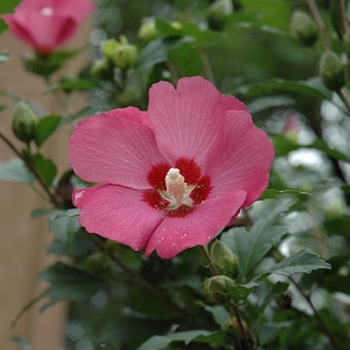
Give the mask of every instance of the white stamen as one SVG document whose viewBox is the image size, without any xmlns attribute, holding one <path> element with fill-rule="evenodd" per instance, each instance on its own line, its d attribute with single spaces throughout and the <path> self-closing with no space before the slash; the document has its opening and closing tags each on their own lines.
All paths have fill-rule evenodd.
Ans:
<svg viewBox="0 0 350 350">
<path fill-rule="evenodd" d="M 41 15 L 45 16 L 50 17 L 53 15 L 54 11 L 52 7 L 45 7 L 41 9 L 41 12 L 40 10 Z"/>
<path fill-rule="evenodd" d="M 166 176 L 165 181 L 167 190 L 167 194 L 172 197 L 178 201 L 182 200 L 187 189 L 187 185 L 184 178 L 180 173 L 179 169 L 175 168 L 170 168 Z"/>
</svg>

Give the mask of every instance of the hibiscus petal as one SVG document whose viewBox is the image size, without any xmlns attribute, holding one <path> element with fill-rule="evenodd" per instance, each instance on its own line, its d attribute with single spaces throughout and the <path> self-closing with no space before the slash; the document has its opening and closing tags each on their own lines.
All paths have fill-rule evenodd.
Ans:
<svg viewBox="0 0 350 350">
<path fill-rule="evenodd" d="M 213 188 L 210 197 L 214 198 L 222 196 L 229 192 L 233 192 L 239 189 L 247 190 L 247 197 L 243 206 L 248 206 L 261 195 L 268 185 L 270 168 L 274 157 L 274 150 L 273 146 L 265 132 L 254 125 L 250 115 L 245 112 L 237 112 L 229 111 L 225 117 L 226 121 L 225 132 L 222 136 L 222 141 L 218 148 L 212 152 L 208 159 L 209 164 L 207 174 L 211 179 L 211 184 Z"/>
<path fill-rule="evenodd" d="M 134 107 L 114 110 L 91 117 L 80 122 L 75 129 L 71 138 L 68 152 L 70 161 L 76 174 L 86 181 L 92 182 L 109 183 L 121 185 L 137 189 L 148 189 L 152 188 L 147 179 L 147 175 L 153 165 L 164 162 L 163 158 L 160 154 L 158 150 L 153 132 L 145 113 Z"/>
<path fill-rule="evenodd" d="M 213 200 L 208 199 L 206 202 L 197 206 L 194 212 L 184 217 L 174 217 L 166 216 L 155 230 L 147 244 L 145 255 L 149 256 L 155 248 L 157 253 L 161 258 L 169 259 L 175 256 L 184 250 L 199 245 L 207 245 L 210 240 L 216 235 L 218 231 L 227 225 L 231 221 L 234 216 L 237 216 L 246 198 L 246 191 L 239 190 L 221 198 Z"/>
<path fill-rule="evenodd" d="M 144 247 L 153 231 L 161 221 L 164 215 L 164 211 L 155 210 L 142 200 L 144 194 L 140 191 L 114 185 L 100 185 L 89 188 L 74 191 L 73 196 L 73 201 L 75 206 L 81 209 L 79 218 L 79 222 L 89 233 L 96 233 L 107 238 L 129 246 L 135 250 L 140 250 Z"/>
<path fill-rule="evenodd" d="M 221 135 L 222 119 L 226 111 L 231 110 L 237 110 L 246 111 L 246 106 L 234 97 L 223 95 L 215 88 L 213 84 L 200 77 L 192 77 L 180 79 L 177 86 L 177 91 L 170 83 L 164 82 L 159 82 L 151 87 L 149 93 L 149 98 L 148 115 L 153 125 L 159 147 L 162 153 L 167 157 L 168 161 L 173 162 L 182 157 L 189 159 L 194 158 L 199 165 L 202 165 L 209 149 L 220 139 Z"/>
</svg>

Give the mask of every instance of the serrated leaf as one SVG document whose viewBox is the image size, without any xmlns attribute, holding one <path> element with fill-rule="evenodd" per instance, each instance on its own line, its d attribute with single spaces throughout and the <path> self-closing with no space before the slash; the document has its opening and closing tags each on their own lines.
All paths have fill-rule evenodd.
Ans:
<svg viewBox="0 0 350 350">
<path fill-rule="evenodd" d="M 30 184 L 32 184 L 36 181 L 34 177 L 26 167 L 24 163 L 21 159 L 17 158 L 13 158 L 5 162 L 0 162 L 0 180 L 19 182 Z"/>
<path fill-rule="evenodd" d="M 57 173 L 57 168 L 56 166 L 51 159 L 45 158 L 42 154 L 31 155 L 31 160 L 37 172 L 40 176 L 46 186 L 50 187 Z"/>
<path fill-rule="evenodd" d="M 35 130 L 34 141 L 38 148 L 40 148 L 45 141 L 52 135 L 59 125 L 62 118 L 60 116 L 56 115 L 51 115 L 44 117 L 39 120 L 35 128 Z"/>
<path fill-rule="evenodd" d="M 289 276 L 295 273 L 310 273 L 314 270 L 321 269 L 331 269 L 331 265 L 320 259 L 319 256 L 306 250 L 303 250 L 298 253 L 290 257 L 275 265 L 264 273 L 264 274 L 273 274 L 271 273 L 282 275 Z"/>
<path fill-rule="evenodd" d="M 273 227 L 273 225 L 279 215 L 288 210 L 291 205 L 290 201 L 273 208 L 266 216 L 256 221 L 248 233 L 244 228 L 234 228 L 222 234 L 222 241 L 228 245 L 237 256 L 239 261 L 239 269 L 241 277 L 245 278 L 251 275 L 251 274 L 258 264 L 265 256 L 271 248 L 279 244 L 281 240 L 285 237 L 288 231 L 285 227 L 277 226 Z"/>
<path fill-rule="evenodd" d="M 106 284 L 105 280 L 97 277 L 71 265 L 58 262 L 40 273 L 38 277 L 39 280 L 44 280 L 50 283 L 50 287 L 44 291 L 43 296 L 49 298 L 49 302 L 42 307 L 42 311 L 52 305 L 61 300 L 70 301 L 87 301 L 101 288 Z"/>
<path fill-rule="evenodd" d="M 214 333 L 206 330 L 192 330 L 194 331 L 189 331 L 173 333 L 168 334 L 164 336 L 154 336 L 149 339 L 140 346 L 137 350 L 159 350 L 164 349 L 173 342 L 184 342 L 186 346 L 193 341 L 198 337 L 206 337 L 210 336 Z"/>
</svg>

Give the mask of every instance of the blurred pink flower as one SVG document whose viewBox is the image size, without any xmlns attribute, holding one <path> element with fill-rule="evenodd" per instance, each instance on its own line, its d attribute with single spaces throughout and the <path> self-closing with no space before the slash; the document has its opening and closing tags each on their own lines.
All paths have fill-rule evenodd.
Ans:
<svg viewBox="0 0 350 350">
<path fill-rule="evenodd" d="M 133 107 L 114 110 L 90 117 L 78 124 L 71 138 L 69 148 L 69 158 L 75 173 L 87 182 L 99 183 L 91 188 L 75 190 L 73 194 L 73 204 L 81 209 L 79 221 L 87 230 L 129 246 L 138 251 L 144 248 L 147 256 L 155 250 L 160 257 L 168 259 L 193 246 L 207 244 L 219 230 L 232 222 L 242 208 L 249 205 L 258 198 L 268 185 L 270 167 L 274 156 L 274 149 L 266 134 L 254 125 L 244 104 L 234 97 L 223 95 L 209 82 L 200 77 L 180 78 L 176 90 L 170 83 L 160 82 L 150 87 L 148 112 L 143 112 Z"/>
<path fill-rule="evenodd" d="M 82 21 L 92 12 L 95 7 L 94 3 L 89 0 L 22 0 L 22 2 L 15 10 L 15 14 L 5 14 L 0 16 L 9 26 L 10 31 L 19 39 L 33 47 L 36 51 L 44 54 L 48 54 L 54 50 L 60 45 L 72 38 L 76 31 L 78 24 Z"/>
</svg>

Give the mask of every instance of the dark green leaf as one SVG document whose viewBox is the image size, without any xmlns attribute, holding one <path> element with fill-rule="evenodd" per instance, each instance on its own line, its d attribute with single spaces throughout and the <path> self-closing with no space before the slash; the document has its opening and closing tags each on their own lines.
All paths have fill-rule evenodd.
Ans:
<svg viewBox="0 0 350 350">
<path fill-rule="evenodd" d="M 33 210 L 31 214 L 31 218 L 36 219 L 34 218 L 38 218 L 45 215 L 50 214 L 56 211 L 54 209 L 42 208 L 41 209 L 37 209 Z"/>
<path fill-rule="evenodd" d="M 31 155 L 31 160 L 37 172 L 40 176 L 46 186 L 50 187 L 57 173 L 57 168 L 56 166 L 51 159 L 45 158 L 41 154 L 37 154 L 32 156 Z"/>
<path fill-rule="evenodd" d="M 61 241 L 65 244 L 69 246 L 75 233 L 79 232 L 80 226 L 78 222 L 78 217 L 79 209 L 71 209 L 70 210 L 64 211 L 58 210 L 51 214 L 49 220 L 49 229 L 54 232 L 56 238 Z"/>
<path fill-rule="evenodd" d="M 269 213 L 262 218 L 256 221 L 248 234 L 244 228 L 234 228 L 222 234 L 222 239 L 232 250 L 238 257 L 239 262 L 240 274 L 243 278 L 247 277 L 251 274 L 258 264 L 265 256 L 269 252 L 271 248 L 279 244 L 282 239 L 286 236 L 287 232 L 286 228 L 279 226 L 272 227 L 280 214 L 288 210 L 292 203 L 288 202 L 288 203 L 281 204 L 272 209 Z"/>
<path fill-rule="evenodd" d="M 324 87 L 320 82 L 318 85 L 319 79 L 317 78 L 313 78 L 306 81 L 292 81 L 280 79 L 273 79 L 266 83 L 262 83 L 243 86 L 238 88 L 236 93 L 246 96 L 252 96 L 275 91 L 280 91 L 297 93 L 306 96 L 313 98 L 331 100 L 332 95 L 330 91 Z"/>
<path fill-rule="evenodd" d="M 4 1 L 0 1 L 0 14 L 11 13 L 12 13 L 14 9 L 20 2 L 20 0 L 8 0 Z M 0 19 L 0 34 L 7 29 L 7 26 L 4 20 Z"/>
<path fill-rule="evenodd" d="M 73 79 L 75 80 L 70 80 L 62 82 L 61 83 L 50 86 L 47 90 L 45 90 L 44 94 L 55 91 L 62 91 L 60 90 L 67 91 L 71 91 L 75 90 L 79 91 L 83 91 L 95 89 L 98 85 L 94 82 L 90 80 L 84 79 Z"/>
<path fill-rule="evenodd" d="M 17 158 L 13 158 L 5 162 L 1 162 L 0 165 L 0 180 L 10 181 L 17 182 L 21 182 L 29 184 L 33 184 L 35 182 L 35 178 L 34 177 L 29 171 L 22 160 Z"/>
<path fill-rule="evenodd" d="M 249 111 L 252 115 L 263 111 L 268 109 L 286 106 L 292 106 L 295 104 L 295 100 L 292 98 L 288 96 L 269 96 L 267 97 L 262 97 L 258 98 L 251 102 L 247 105 Z"/>
<path fill-rule="evenodd" d="M 233 299 L 237 300 L 241 300 L 245 301 L 248 297 L 249 295 L 258 284 L 254 282 L 250 282 L 249 284 L 243 285 L 238 285 L 234 287 L 231 287 L 228 291 L 228 295 L 232 297 Z"/>
<path fill-rule="evenodd" d="M 189 331 L 174 333 L 170 333 L 164 336 L 154 336 L 149 339 L 140 346 L 137 350 L 159 350 L 164 349 L 173 342 L 183 342 L 187 345 L 193 341 L 200 336 L 210 336 L 214 333 L 206 330 L 192 330 L 194 331 Z"/>
<path fill-rule="evenodd" d="M 271 269 L 267 270 L 265 274 L 269 274 L 274 273 L 276 274 L 289 276 L 295 273 L 310 273 L 314 270 L 321 269 L 331 269 L 331 265 L 327 263 L 319 258 L 319 256 L 306 250 L 303 250 L 298 253 L 290 257 L 275 265 Z"/>
<path fill-rule="evenodd" d="M 47 140 L 50 135 L 52 135 L 57 128 L 61 120 L 61 117 L 57 115 L 50 115 L 40 119 L 36 126 L 34 139 L 37 146 L 38 147 L 40 148 L 45 141 Z"/>
<path fill-rule="evenodd" d="M 38 279 L 47 281 L 50 285 L 50 287 L 44 291 L 44 296 L 50 299 L 50 301 L 44 305 L 42 309 L 45 309 L 50 306 L 61 300 L 72 301 L 87 301 L 101 288 L 106 285 L 106 281 L 71 265 L 65 264 L 60 262 L 49 267 L 38 275 Z"/>
<path fill-rule="evenodd" d="M 230 314 L 223 306 L 219 305 L 211 306 L 207 305 L 203 305 L 204 309 L 212 315 L 214 320 L 218 326 L 219 325 L 222 328 L 226 327 L 225 326 L 225 322 L 230 318 Z"/>
<path fill-rule="evenodd" d="M 170 51 L 170 57 L 180 76 L 194 76 L 203 74 L 203 64 L 199 51 L 187 44 L 185 44 L 180 47 Z"/>
</svg>

